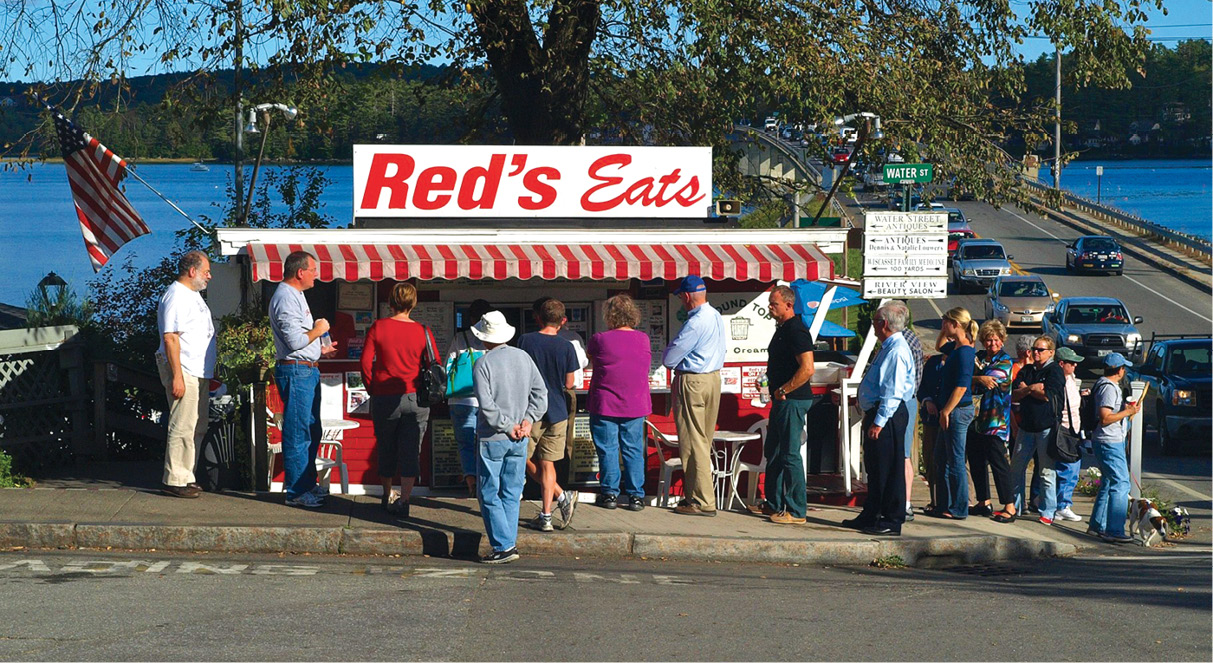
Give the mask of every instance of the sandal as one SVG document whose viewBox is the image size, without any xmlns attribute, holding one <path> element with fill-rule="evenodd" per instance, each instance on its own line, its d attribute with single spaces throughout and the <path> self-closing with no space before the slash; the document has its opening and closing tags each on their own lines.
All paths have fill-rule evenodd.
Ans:
<svg viewBox="0 0 1213 663">
<path fill-rule="evenodd" d="M 993 515 L 992 520 L 999 523 L 1013 523 L 1017 518 L 1018 514 L 1005 512 L 1000 510 Z"/>
<path fill-rule="evenodd" d="M 969 515 L 975 516 L 993 517 L 994 512 L 991 504 L 980 504 L 971 506 L 970 506 L 968 510 Z"/>
<path fill-rule="evenodd" d="M 924 515 L 931 517 L 943 519 L 957 519 L 954 515 L 946 511 L 935 509 L 924 510 Z"/>
<path fill-rule="evenodd" d="M 395 491 L 392 491 L 381 498 L 381 505 L 383 509 L 389 513 L 393 513 L 393 505 L 400 500 L 400 494 Z"/>
</svg>

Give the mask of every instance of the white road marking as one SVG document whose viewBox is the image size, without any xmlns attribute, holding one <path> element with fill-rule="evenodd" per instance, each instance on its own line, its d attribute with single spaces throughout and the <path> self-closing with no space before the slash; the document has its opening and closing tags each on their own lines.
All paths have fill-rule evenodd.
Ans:
<svg viewBox="0 0 1213 663">
<path fill-rule="evenodd" d="M 1145 473 L 1142 479 L 1153 481 L 1157 481 L 1165 484 L 1176 490 L 1194 498 L 1206 501 L 1213 500 L 1213 496 L 1205 495 L 1174 480 L 1155 474 Z"/>
<path fill-rule="evenodd" d="M 1101 559 L 1131 561 L 1157 561 L 1161 559 L 1169 560 L 1190 559 L 1206 559 L 1210 556 L 1207 554 L 1190 554 L 1186 553 L 1176 554 L 1170 554 L 1161 548 L 1158 555 L 1129 556 L 1111 555 L 1098 555 L 1097 558 Z"/>
<path fill-rule="evenodd" d="M 1213 319 L 1191 309 L 1150 287 L 1130 276 L 1125 275 L 1124 278 L 1138 285 L 1144 289 L 1184 310 L 1208 322 L 1213 323 Z M 1065 242 L 1061 238 L 1029 220 L 1008 209 L 1004 208 L 1006 212 L 1053 238 Z"/>
</svg>

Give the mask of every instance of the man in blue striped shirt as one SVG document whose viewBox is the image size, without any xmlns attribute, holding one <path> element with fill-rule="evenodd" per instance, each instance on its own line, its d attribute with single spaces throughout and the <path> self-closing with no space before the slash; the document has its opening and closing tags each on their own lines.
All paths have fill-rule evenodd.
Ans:
<svg viewBox="0 0 1213 663">
<path fill-rule="evenodd" d="M 907 403 L 914 397 L 916 376 L 914 357 L 902 334 L 908 319 L 908 309 L 903 302 L 891 301 L 880 307 L 872 319 L 873 330 L 883 346 L 858 387 L 858 403 L 863 412 L 863 457 L 868 476 L 868 492 L 862 511 L 857 518 L 843 521 L 844 526 L 860 529 L 869 534 L 899 536 L 906 515 L 905 502 L 904 447 L 905 431 L 908 421 Z"/>
<path fill-rule="evenodd" d="M 663 365 L 675 371 L 673 391 L 675 397 L 674 416 L 684 474 L 684 499 L 673 510 L 683 515 L 716 516 L 716 507 L 711 462 L 712 447 L 721 394 L 720 370 L 723 366 L 726 350 L 724 321 L 719 312 L 707 303 L 706 286 L 700 276 L 688 275 L 675 291 L 688 313 L 685 324 L 663 353 Z"/>
</svg>

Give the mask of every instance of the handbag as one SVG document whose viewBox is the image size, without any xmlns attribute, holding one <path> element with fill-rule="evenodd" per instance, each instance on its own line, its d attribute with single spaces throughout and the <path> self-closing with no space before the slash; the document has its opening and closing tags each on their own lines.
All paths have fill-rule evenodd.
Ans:
<svg viewBox="0 0 1213 663">
<path fill-rule="evenodd" d="M 422 407 L 431 407 L 441 402 L 445 399 L 447 376 L 443 365 L 436 360 L 436 352 L 431 346 L 430 340 L 431 336 L 429 328 L 423 324 L 425 349 L 423 356 L 426 362 L 421 371 L 417 392 L 418 405 Z"/>
<path fill-rule="evenodd" d="M 485 352 L 471 347 L 466 328 L 462 332 L 465 342 L 465 349 L 461 350 L 446 363 L 447 378 L 445 394 L 447 398 L 464 398 L 474 396 L 473 383 L 473 371 L 475 363 Z"/>
<path fill-rule="evenodd" d="M 1048 454 L 1053 460 L 1064 463 L 1074 463 L 1081 459 L 1081 445 L 1082 441 L 1079 433 L 1075 429 L 1071 420 L 1068 431 L 1060 426 L 1060 416 L 1057 425 L 1053 427 L 1054 433 L 1051 437 L 1047 450 Z M 1068 389 L 1063 389 L 1064 406 L 1066 412 L 1070 412 L 1068 401 Z"/>
</svg>

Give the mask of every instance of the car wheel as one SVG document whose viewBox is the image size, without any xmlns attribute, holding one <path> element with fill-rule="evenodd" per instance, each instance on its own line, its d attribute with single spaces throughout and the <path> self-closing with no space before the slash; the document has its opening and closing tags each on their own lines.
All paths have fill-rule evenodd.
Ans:
<svg viewBox="0 0 1213 663">
<path fill-rule="evenodd" d="M 1114 274 L 1118 276 L 1123 275 L 1123 270 L 1116 270 Z"/>
<path fill-rule="evenodd" d="M 1068 255 L 1066 261 L 1065 266 L 1065 270 L 1068 272 L 1074 272 L 1073 267 L 1070 261 Z"/>
<path fill-rule="evenodd" d="M 1177 454 L 1175 442 L 1168 428 L 1164 417 L 1158 415 L 1157 423 L 1160 453 L 1164 456 L 1173 456 Z"/>
</svg>

